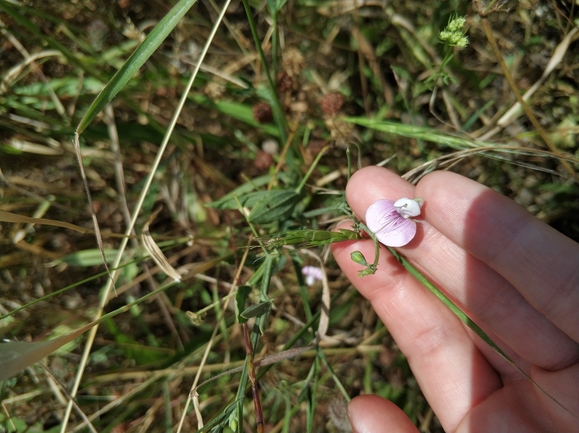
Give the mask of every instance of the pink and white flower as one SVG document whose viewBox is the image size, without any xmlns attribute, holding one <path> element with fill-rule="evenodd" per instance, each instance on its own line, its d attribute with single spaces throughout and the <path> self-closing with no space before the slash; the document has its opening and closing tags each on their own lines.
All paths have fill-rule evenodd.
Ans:
<svg viewBox="0 0 579 433">
<path fill-rule="evenodd" d="M 366 225 L 375 235 L 378 240 L 383 244 L 390 247 L 400 247 L 409 243 L 414 237 L 416 233 L 416 222 L 411 218 L 420 215 L 424 200 L 419 198 L 414 199 L 402 198 L 395 202 L 391 200 L 385 199 L 379 200 L 371 204 L 366 213 L 365 217 Z"/>
<path fill-rule="evenodd" d="M 322 269 L 314 266 L 304 266 L 302 269 L 302 273 L 305 277 L 305 281 L 308 286 L 311 286 L 317 282 L 323 280 L 323 273 Z"/>
</svg>

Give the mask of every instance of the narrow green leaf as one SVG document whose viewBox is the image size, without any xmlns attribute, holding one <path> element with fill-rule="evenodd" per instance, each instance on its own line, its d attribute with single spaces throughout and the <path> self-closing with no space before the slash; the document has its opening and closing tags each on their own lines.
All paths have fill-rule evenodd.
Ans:
<svg viewBox="0 0 579 433">
<path fill-rule="evenodd" d="M 171 10 L 155 27 L 142 43 L 128 59 L 120 70 L 116 73 L 99 94 L 87 111 L 77 128 L 77 133 L 80 134 L 92 121 L 96 116 L 117 94 L 156 50 L 181 19 L 197 0 L 180 0 Z"/>
<path fill-rule="evenodd" d="M 291 215 L 296 205 L 300 199 L 300 195 L 292 190 L 272 190 L 274 191 L 269 191 L 262 197 L 260 201 L 256 203 L 249 215 L 249 221 L 256 224 L 264 224 L 280 220 L 286 218 Z"/>
<path fill-rule="evenodd" d="M 276 86 L 270 73 L 268 65 L 269 63 L 266 59 L 262 47 L 262 43 L 258 36 L 257 27 L 248 0 L 242 0 L 244 8 L 246 12 L 247 19 L 254 41 L 255 47 L 259 55 L 261 62 L 261 66 L 267 79 L 272 98 L 272 109 L 275 122 L 279 130 L 279 137 L 284 144 L 287 139 L 287 121 L 279 99 L 276 94 Z M 288 152 L 287 156 L 288 160 L 292 159 L 292 152 Z"/>
<path fill-rule="evenodd" d="M 238 200 L 242 202 L 242 198 L 248 194 L 255 191 L 256 189 L 268 184 L 271 182 L 272 177 L 270 174 L 254 178 L 231 191 L 218 200 L 206 204 L 204 206 L 219 209 L 238 209 Z M 286 173 L 278 173 L 277 179 L 287 184 L 289 180 L 285 174 Z"/>
<path fill-rule="evenodd" d="M 240 318 L 242 318 L 246 321 L 251 318 L 263 316 L 263 315 L 268 313 L 271 309 L 272 301 L 265 301 L 258 304 L 250 306 L 246 309 L 240 314 Z"/>
<path fill-rule="evenodd" d="M 28 366 L 34 364 L 57 350 L 65 344 L 73 340 L 95 324 L 91 323 L 69 334 L 51 340 L 36 342 L 7 342 L 0 344 L 0 382 L 9 378 Z"/>
<path fill-rule="evenodd" d="M 247 320 L 243 317 L 241 312 L 245 310 L 245 304 L 251 292 L 251 287 L 247 285 L 243 285 L 238 287 L 235 299 L 235 303 L 236 315 L 239 323 L 245 323 Z"/>
<path fill-rule="evenodd" d="M 258 202 L 264 199 L 269 195 L 270 191 L 265 190 L 261 191 L 253 191 L 243 195 L 237 196 L 227 196 L 222 199 L 210 204 L 207 206 L 222 210 L 225 209 L 239 209 L 240 205 L 246 207 L 251 207 L 255 206 Z"/>
<path fill-rule="evenodd" d="M 273 125 L 260 123 L 254 118 L 251 106 L 233 101 L 222 100 L 218 101 L 201 94 L 192 94 L 188 97 L 197 104 L 200 104 L 206 107 L 219 112 L 234 119 L 236 119 L 262 130 L 269 135 L 275 137 L 279 137 L 280 135 L 279 129 Z"/>
<path fill-rule="evenodd" d="M 358 117 L 343 118 L 342 120 L 362 126 L 371 129 L 400 136 L 428 141 L 439 144 L 448 146 L 454 149 L 462 150 L 472 148 L 482 148 L 485 146 L 495 145 L 497 144 L 487 142 L 483 143 L 475 141 L 466 137 L 451 134 L 431 128 L 388 121 Z"/>
<path fill-rule="evenodd" d="M 353 230 L 341 229 L 335 231 L 306 229 L 301 230 L 292 230 L 277 234 L 268 239 L 260 239 L 267 244 L 267 248 L 278 248 L 285 245 L 297 245 L 301 248 L 305 248 L 326 245 L 332 243 L 341 242 L 349 240 L 356 240 L 361 238 L 361 234 Z"/>
<path fill-rule="evenodd" d="M 51 263 L 51 265 L 57 265 L 61 263 L 65 263 L 72 266 L 78 266 L 85 267 L 102 265 L 103 261 L 101 251 L 98 249 L 89 249 L 72 253 L 56 260 Z M 117 249 L 105 249 L 103 252 L 105 255 L 109 264 L 113 262 L 114 258 L 117 253 Z"/>
</svg>

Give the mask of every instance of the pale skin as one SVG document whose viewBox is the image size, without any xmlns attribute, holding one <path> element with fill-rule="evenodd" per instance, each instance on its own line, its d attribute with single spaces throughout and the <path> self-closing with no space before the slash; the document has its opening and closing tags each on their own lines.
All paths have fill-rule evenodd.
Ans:
<svg viewBox="0 0 579 433">
<path fill-rule="evenodd" d="M 368 167 L 355 173 L 347 186 L 347 200 L 355 214 L 363 220 L 367 207 L 376 200 L 420 197 L 425 200 L 416 236 L 407 246 L 397 249 L 458 303 L 511 358 L 567 410 L 561 408 L 463 325 L 448 309 L 400 266 L 386 250 L 382 249 L 376 275 L 357 277 L 361 266 L 351 261 L 350 252 L 361 251 L 370 263 L 374 258 L 374 246 L 372 240 L 350 241 L 333 244 L 333 253 L 339 265 L 354 285 L 369 301 L 405 355 L 422 390 L 446 432 L 579 432 L 579 245 L 537 219 L 511 200 L 480 184 L 453 173 L 435 172 L 425 176 L 415 187 L 384 168 Z M 405 414 L 392 403 L 377 396 L 363 395 L 353 399 L 347 408 L 354 433 L 419 432 Z"/>
</svg>

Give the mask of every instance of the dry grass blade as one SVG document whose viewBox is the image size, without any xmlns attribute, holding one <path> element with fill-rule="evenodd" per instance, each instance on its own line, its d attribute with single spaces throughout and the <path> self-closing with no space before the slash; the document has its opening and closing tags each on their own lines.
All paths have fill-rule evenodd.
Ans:
<svg viewBox="0 0 579 433">
<path fill-rule="evenodd" d="M 527 117 L 541 137 L 546 145 L 552 152 L 557 154 L 560 153 L 542 127 L 529 107 L 520 94 L 519 90 L 499 49 L 495 39 L 489 22 L 485 15 L 480 10 L 479 12 L 482 17 L 482 22 L 485 34 L 491 46 L 497 60 L 505 76 L 514 95 L 524 111 Z M 562 159 L 561 164 L 570 175 L 577 181 L 579 179 L 572 166 Z"/>
<path fill-rule="evenodd" d="M 66 389 L 66 387 L 52 372 L 44 363 L 40 362 L 41 366 L 47 375 L 47 376 L 52 388 L 59 394 L 60 400 L 64 400 L 64 395 L 61 394 L 62 392 L 68 397 L 69 401 L 73 404 L 74 408 L 79 415 L 83 420 L 85 424 L 92 433 L 97 433 L 97 430 L 77 403 L 69 394 Z"/>
<path fill-rule="evenodd" d="M 43 218 L 37 218 L 29 217 L 8 212 L 0 210 L 0 222 L 21 223 L 41 225 L 51 226 L 64 228 L 76 231 L 82 233 L 94 233 L 94 230 L 89 229 L 81 227 L 77 225 L 61 221 Z M 121 235 L 112 235 L 115 236 L 123 236 Z M 109 236 L 112 234 L 107 234 L 105 235 Z"/>
<path fill-rule="evenodd" d="M 443 155 L 428 161 L 420 165 L 405 173 L 402 177 L 415 185 L 422 177 L 431 172 L 438 169 L 448 170 L 462 160 L 474 156 L 480 156 L 491 157 L 497 159 L 501 159 L 511 164 L 527 168 L 531 170 L 544 172 L 554 176 L 561 176 L 561 173 L 536 164 L 532 165 L 524 162 L 517 159 L 516 156 L 527 155 L 544 158 L 550 158 L 558 160 L 563 160 L 573 164 L 579 164 L 579 159 L 566 155 L 555 154 L 546 150 L 515 146 L 490 145 L 479 148 L 466 149 Z M 504 158 L 500 154 L 505 154 Z"/>
<path fill-rule="evenodd" d="M 11 81 L 20 74 L 22 70 L 30 64 L 43 82 L 48 84 L 48 80 L 36 62 L 39 59 L 51 56 L 62 56 L 62 52 L 55 50 L 47 50 L 31 55 L 15 36 L 9 32 L 4 22 L 0 19 L 0 31 L 18 50 L 24 58 L 25 61 L 11 69 L 7 74 L 5 74 L 0 85 L 0 93 L 4 93 L 8 88 Z M 51 99 L 55 106 L 56 111 L 64 118 L 66 117 L 65 109 L 60 100 L 52 88 L 49 87 L 49 94 Z"/>
<path fill-rule="evenodd" d="M 290 349 L 271 355 L 265 357 L 254 361 L 254 365 L 257 367 L 262 367 L 293 358 L 309 350 L 315 349 L 314 345 L 307 346 Z M 243 364 L 218 374 L 199 384 L 196 388 L 197 389 L 221 377 L 235 373 L 242 372 L 245 368 Z"/>
<path fill-rule="evenodd" d="M 526 103 L 531 97 L 540 87 L 551 73 L 561 62 L 565 57 L 565 55 L 574 36 L 579 30 L 579 28 L 575 27 L 570 31 L 556 47 L 548 63 L 541 76 L 525 93 L 522 98 Z M 497 127 L 504 128 L 511 123 L 522 114 L 521 105 L 518 101 L 497 121 Z M 481 142 L 491 138 L 499 132 L 499 128 L 495 128 L 480 138 Z"/>
<path fill-rule="evenodd" d="M 178 282 L 181 281 L 181 275 L 169 262 L 161 250 L 157 245 L 150 234 L 149 227 L 159 213 L 163 209 L 160 206 L 150 217 L 143 227 L 141 238 L 144 246 L 151 256 L 151 257 L 163 272 Z"/>
<path fill-rule="evenodd" d="M 59 148 L 54 148 L 41 144 L 34 143 L 29 141 L 14 139 L 10 139 L 8 143 L 9 146 L 16 150 L 27 153 L 39 155 L 52 156 L 60 155 L 63 153 L 63 149 Z"/>
<path fill-rule="evenodd" d="M 214 329 L 210 338 L 206 345 L 206 348 L 203 354 L 200 364 L 189 393 L 189 397 L 186 402 L 184 410 L 178 426 L 177 433 L 180 433 L 183 426 L 190 402 L 196 403 L 193 399 L 201 377 L 202 370 L 206 363 L 212 347 L 216 339 L 219 328 L 217 324 Z M 230 287 L 228 296 L 226 296 L 223 308 L 219 311 L 223 312 L 229 304 L 231 298 L 229 295 L 233 294 L 237 289 L 239 279 L 249 252 L 249 248 L 246 248 L 244 255 L 234 277 L 232 284 Z M 221 313 L 218 319 L 218 323 L 223 319 L 223 314 Z M 199 418 L 198 422 L 203 422 Z M 251 243 L 251 238 L 248 245 Z"/>
<path fill-rule="evenodd" d="M 110 270 L 106 257 L 99 224 L 91 194 L 83 162 L 81 153 L 78 133 L 75 133 L 73 142 L 76 155 L 83 185 L 85 190 L 86 197 L 88 201 L 90 211 L 93 222 L 94 232 L 97 243 L 103 262 L 103 264 L 110 278 L 113 288 L 114 284 L 113 275 Z"/>
</svg>

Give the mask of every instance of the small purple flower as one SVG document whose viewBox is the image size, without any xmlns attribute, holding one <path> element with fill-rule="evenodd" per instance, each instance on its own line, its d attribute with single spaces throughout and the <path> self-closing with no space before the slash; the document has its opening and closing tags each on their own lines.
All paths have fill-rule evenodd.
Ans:
<svg viewBox="0 0 579 433">
<path fill-rule="evenodd" d="M 305 277 L 305 281 L 308 286 L 314 285 L 316 281 L 320 281 L 323 280 L 323 272 L 320 268 L 312 266 L 304 266 L 302 269 L 302 273 Z"/>
<path fill-rule="evenodd" d="M 406 245 L 412 240 L 416 233 L 416 222 L 410 218 L 420 215 L 423 199 L 418 198 L 414 199 L 402 198 L 394 202 L 391 200 L 385 199 L 379 200 L 370 205 L 366 212 L 365 218 L 367 227 L 375 234 L 377 239 L 383 244 L 390 247 L 400 247 Z"/>
</svg>

